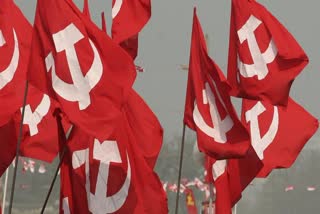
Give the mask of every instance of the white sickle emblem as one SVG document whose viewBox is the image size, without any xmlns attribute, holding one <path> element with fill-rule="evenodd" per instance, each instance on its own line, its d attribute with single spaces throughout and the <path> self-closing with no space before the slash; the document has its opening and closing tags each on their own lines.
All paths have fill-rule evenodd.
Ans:
<svg viewBox="0 0 320 214">
<path fill-rule="evenodd" d="M 116 0 L 116 1 L 113 7 L 112 8 L 112 18 L 114 19 L 118 14 L 121 8 L 123 1 L 124 0 Z"/>
<path fill-rule="evenodd" d="M 128 164 L 127 171 L 127 175 L 124 183 L 118 192 L 111 196 L 106 196 L 108 184 L 110 162 L 122 163 L 121 157 L 119 151 L 116 141 L 104 141 L 101 145 L 98 140 L 94 140 L 93 158 L 100 161 L 99 171 L 97 179 L 95 194 L 92 194 L 90 190 L 89 161 L 89 149 L 82 150 L 74 152 L 72 158 L 72 164 L 74 169 L 76 169 L 85 163 L 86 179 L 86 187 L 89 210 L 94 214 L 102 214 L 111 213 L 115 212 L 121 208 L 125 202 L 128 195 L 131 179 L 131 168 L 128 155 L 127 156 Z"/>
<path fill-rule="evenodd" d="M 34 136 L 35 135 L 39 132 L 38 129 L 38 125 L 46 115 L 47 115 L 50 108 L 50 103 L 51 105 L 50 99 L 45 93 L 40 103 L 37 107 L 33 113 L 29 104 L 25 106 L 25 117 L 23 123 L 29 126 L 30 134 L 30 136 Z M 21 111 L 22 113 L 22 109 L 21 107 Z"/>
<path fill-rule="evenodd" d="M 8 84 L 13 78 L 18 66 L 20 54 L 19 51 L 19 44 L 15 30 L 13 28 L 14 44 L 14 49 L 11 61 L 9 65 L 5 70 L 0 73 L 0 90 Z M 4 46 L 6 43 L 6 42 L 1 30 L 0 31 L 0 47 Z"/>
<path fill-rule="evenodd" d="M 215 181 L 225 172 L 227 164 L 227 160 L 216 160 L 214 164 L 212 165 L 212 169 L 213 177 Z"/>
<path fill-rule="evenodd" d="M 252 107 L 253 108 L 249 110 L 245 113 L 246 121 L 249 122 L 250 120 L 250 125 L 251 141 L 252 145 L 261 161 L 264 157 L 264 154 L 263 154 L 265 150 L 273 141 L 276 136 L 278 130 L 279 122 L 279 117 L 278 108 L 274 105 L 274 110 L 272 122 L 269 128 L 269 129 L 263 137 L 261 137 L 259 126 L 259 122 L 258 117 L 261 114 L 266 110 L 262 103 L 259 100 L 256 105 Z"/>
<path fill-rule="evenodd" d="M 209 104 L 210 109 L 210 113 L 214 127 L 215 128 L 211 127 L 206 123 L 198 109 L 196 102 L 195 103 L 193 114 L 193 118 L 195 123 L 201 131 L 202 131 L 207 135 L 213 138 L 217 142 L 221 143 L 225 143 L 227 140 L 226 133 L 231 130 L 233 126 L 233 122 L 229 115 L 227 115 L 225 119 L 222 120 L 217 108 L 214 95 L 208 83 L 205 84 L 205 88 L 203 91 L 203 104 Z M 222 104 L 225 109 L 226 109 L 225 105 L 218 91 L 214 82 L 213 81 L 213 85 L 214 85 L 218 95 L 218 98 Z"/>
<path fill-rule="evenodd" d="M 79 101 L 79 109 L 82 110 L 86 109 L 91 103 L 90 95 L 90 91 L 95 87 L 100 80 L 102 76 L 103 72 L 103 67 L 100 56 L 97 49 L 91 40 L 89 39 L 90 44 L 94 54 L 94 59 L 90 69 L 84 77 L 81 70 L 75 47 L 75 44 L 79 41 L 84 38 L 83 34 L 80 32 L 74 24 L 70 24 L 70 25 L 61 31 L 55 34 L 53 34 L 53 38 L 57 53 L 65 51 L 68 64 L 71 75 L 74 84 L 69 84 L 60 79 L 57 75 L 55 69 L 54 63 L 54 59 L 51 53 L 47 56 L 46 61 L 46 65 L 48 73 L 51 67 L 52 69 L 52 80 L 53 88 L 55 92 L 65 99 L 72 102 Z"/>
<path fill-rule="evenodd" d="M 241 44 L 247 40 L 250 52 L 254 63 L 250 65 L 249 64 L 245 64 L 238 58 L 238 65 L 241 75 L 246 78 L 257 76 L 259 81 L 260 80 L 264 79 L 267 75 L 269 71 L 267 65 L 274 61 L 278 51 L 277 48 L 272 38 L 267 49 L 264 53 L 261 53 L 260 49 L 255 36 L 254 32 L 259 26 L 262 22 L 254 16 L 252 14 L 250 17 L 237 33 Z"/>
</svg>

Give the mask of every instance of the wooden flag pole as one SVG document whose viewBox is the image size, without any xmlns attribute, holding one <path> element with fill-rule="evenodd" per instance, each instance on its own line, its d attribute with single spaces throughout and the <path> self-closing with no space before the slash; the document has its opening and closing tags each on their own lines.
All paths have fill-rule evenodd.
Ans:
<svg viewBox="0 0 320 214">
<path fill-rule="evenodd" d="M 4 188 L 3 193 L 2 208 L 2 213 L 4 214 L 5 212 L 5 208 L 6 196 L 8 183 L 8 179 L 9 171 L 10 167 L 8 167 L 6 171 L 5 178 Z"/>
<path fill-rule="evenodd" d="M 18 165 L 20 153 L 20 146 L 22 139 L 23 129 L 23 125 L 25 110 L 26 103 L 28 91 L 29 83 L 27 79 L 25 86 L 23 102 L 22 107 L 22 116 L 19 127 L 19 132 L 17 144 L 16 150 L 15 165 L 13 176 L 13 180 L 12 182 L 10 199 L 9 206 L 9 212 L 7 213 L 11 214 L 12 210 L 15 187 Z"/>
<path fill-rule="evenodd" d="M 185 132 L 186 126 L 184 123 L 183 125 L 182 139 L 181 144 L 180 159 L 179 166 L 178 181 L 176 200 L 175 210 L 175 214 L 178 214 L 179 206 L 180 187 L 181 177 L 182 166 L 183 160 L 184 149 L 185 139 Z"/>
</svg>

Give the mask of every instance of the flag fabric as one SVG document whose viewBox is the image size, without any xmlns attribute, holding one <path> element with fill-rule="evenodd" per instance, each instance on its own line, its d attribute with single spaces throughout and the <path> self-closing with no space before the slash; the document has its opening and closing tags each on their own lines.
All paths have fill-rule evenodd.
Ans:
<svg viewBox="0 0 320 214">
<path fill-rule="evenodd" d="M 231 214 L 232 208 L 235 203 L 241 198 L 241 194 L 242 190 L 240 174 L 239 169 L 239 165 L 237 161 L 239 159 L 216 160 L 208 156 L 205 157 L 206 161 L 205 167 L 207 174 L 205 178 L 207 183 L 211 183 L 214 184 L 214 189 L 215 201 L 214 212 L 217 214 Z"/>
<path fill-rule="evenodd" d="M 215 209 L 215 213 L 218 214 L 232 214 L 232 197 L 236 197 L 240 199 L 242 190 L 240 186 L 241 185 L 231 186 L 232 185 L 230 181 L 239 181 L 234 178 L 234 180 L 230 180 L 230 173 L 233 173 L 238 175 L 238 170 L 237 166 L 234 161 L 235 160 L 228 159 L 230 160 L 218 160 L 213 163 L 212 168 L 213 173 L 214 185 L 216 190 Z M 235 193 L 237 194 L 235 195 L 231 196 L 231 190 Z"/>
<path fill-rule="evenodd" d="M 55 117 L 57 113 L 58 115 L 57 109 L 59 108 L 58 103 L 47 95 L 41 92 L 37 89 L 32 86 L 29 86 L 25 109 L 24 119 L 23 124 L 22 141 L 20 147 L 20 155 L 48 162 L 52 162 L 59 152 L 58 131 L 57 123 Z M 19 130 L 20 124 L 21 119 L 22 121 L 22 106 L 16 113 L 14 117 L 15 125 L 17 130 Z M 62 122 L 64 127 L 65 133 L 70 128 L 70 124 L 65 118 L 63 114 L 60 114 L 63 118 Z"/>
<path fill-rule="evenodd" d="M 89 5 L 89 0 L 84 0 L 83 5 L 83 14 L 86 16 L 90 19 L 91 19 L 91 17 Z"/>
<path fill-rule="evenodd" d="M 156 116 L 150 108 L 145 102 L 138 94 L 133 88 L 129 94 L 127 102 L 124 106 L 123 112 L 134 137 L 141 154 L 144 156 L 146 161 L 153 170 L 157 159 L 163 142 L 163 130 L 161 125 Z"/>
<path fill-rule="evenodd" d="M 21 142 L 19 150 L 21 156 L 32 158 L 48 162 L 52 162 L 59 152 L 58 131 L 55 115 L 56 116 L 57 103 L 56 103 L 46 95 L 31 86 L 29 86 L 22 130 Z M 8 123 L 0 128 L 0 135 L 4 138 L 1 138 L 0 144 L 3 148 L 2 153 L 0 151 L 0 173 L 1 175 L 12 162 L 16 154 L 17 141 L 18 139 L 20 126 L 22 118 L 22 106 L 12 117 Z M 63 116 L 62 122 L 65 132 L 70 128 L 70 124 Z"/>
<path fill-rule="evenodd" d="M 32 41 L 32 27 L 12 0 L 5 0 L 0 2 L 0 20 L 4 20 L 0 24 L 0 50 L 1 54 L 0 65 L 0 88 L 1 109 L 0 122 L 1 129 L 6 131 L 0 135 L 6 136 L 0 144 L 4 149 L 5 154 L 1 155 L 1 171 L 5 170 L 11 163 L 14 158 L 16 153 L 17 139 L 21 118 L 23 99 L 26 88 L 27 72 L 29 61 L 31 41 Z M 56 155 L 58 151 L 56 123 L 53 114 L 58 105 L 45 94 L 29 85 L 27 93 L 27 99 L 22 138 L 20 150 L 21 154 L 26 156 L 51 162 Z"/>
<path fill-rule="evenodd" d="M 232 0 L 232 6 L 230 32 L 228 70 L 228 80 L 233 88 L 230 94 L 248 99 L 264 100 L 276 105 L 286 106 L 287 104 L 291 85 L 296 77 L 308 63 L 308 57 L 295 39 L 279 21 L 264 7 L 256 1 L 248 0 Z"/>
<path fill-rule="evenodd" d="M 205 167 L 207 171 L 206 181 L 214 183 L 216 190 L 216 194 L 215 213 L 220 214 L 231 213 L 232 206 L 235 200 L 240 200 L 242 189 L 238 163 L 236 159 L 231 158 L 245 157 L 250 146 L 249 134 L 238 118 L 230 100 L 229 92 L 230 88 L 222 72 L 214 62 L 209 57 L 207 51 L 204 36 L 195 10 L 194 15 L 191 46 L 188 83 L 186 99 L 184 122 L 192 129 L 197 131 L 197 139 L 199 150 L 207 155 L 205 163 Z"/>
<path fill-rule="evenodd" d="M 250 145 L 249 135 L 245 128 L 241 123 L 237 116 L 230 99 L 229 92 L 230 88 L 222 72 L 219 68 L 210 58 L 207 52 L 204 36 L 195 10 L 194 15 L 191 46 L 190 57 L 188 82 L 185 107 L 184 119 L 184 123 L 189 127 L 197 132 L 197 139 L 199 150 L 216 159 L 223 159 L 228 158 L 243 157 L 246 153 Z"/>
<path fill-rule="evenodd" d="M 163 130 L 157 118 L 149 107 L 139 95 L 131 88 L 124 110 L 127 120 L 138 144 L 147 161 L 152 169 L 153 169 L 162 145 L 163 137 Z M 151 4 L 150 0 L 136 0 L 132 1 L 124 0 L 113 0 L 112 7 L 112 16 L 113 20 L 112 25 L 112 38 L 117 43 L 135 59 L 137 55 L 138 43 L 138 34 L 151 17 Z M 106 31 L 104 15 L 102 13 L 102 28 Z"/>
<path fill-rule="evenodd" d="M 252 146 L 251 145 L 245 157 L 234 160 L 235 164 L 237 164 L 238 170 L 235 175 L 231 176 L 231 179 L 235 179 L 235 183 L 236 182 L 240 181 L 241 190 L 243 191 L 254 179 L 258 174 L 263 167 L 263 163 L 259 158 L 256 152 Z M 232 196 L 236 196 L 236 197 L 232 197 L 232 206 L 233 206 L 238 202 L 240 198 L 238 196 L 237 198 L 237 194 L 231 193 Z M 232 188 L 231 191 L 233 190 Z"/>
<path fill-rule="evenodd" d="M 215 213 L 218 214 L 231 213 L 231 210 L 240 199 L 241 199 L 242 193 L 245 189 L 253 180 L 257 175 L 263 166 L 261 161 L 252 147 L 250 147 L 245 157 L 237 159 L 220 160 L 216 160 L 207 156 L 205 158 L 205 168 L 207 172 L 205 179 L 207 183 L 213 183 L 215 187 Z"/>
<path fill-rule="evenodd" d="M 127 126 L 128 124 L 120 128 L 113 136 L 102 142 L 82 132 L 77 128 L 73 130 L 71 137 L 68 143 L 68 150 L 61 168 L 61 206 L 60 213 L 78 214 L 87 213 L 138 213 L 136 214 L 147 213 L 163 214 L 168 213 L 166 197 L 162 184 L 157 176 L 149 166 L 141 154 L 136 143 Z"/>
<path fill-rule="evenodd" d="M 302 107 L 290 98 L 289 99 L 287 107 L 278 106 L 274 106 L 265 101 L 243 100 L 242 111 L 242 120 L 251 134 L 251 143 L 261 161 L 262 161 L 264 165 L 257 177 L 266 177 L 274 168 L 289 168 L 294 162 L 302 149 L 307 142 L 314 134 L 318 128 L 318 120 L 315 118 Z"/>
<path fill-rule="evenodd" d="M 116 43 L 120 44 L 130 55 L 134 59 L 136 58 L 138 49 L 138 35 L 139 33 L 149 20 L 151 16 L 151 0 L 112 0 L 112 16 L 113 20 L 112 25 L 112 37 Z"/>
<path fill-rule="evenodd" d="M 73 124 L 77 125 L 86 132 L 99 139 L 103 139 L 112 133 L 121 116 L 121 108 L 127 97 L 128 92 L 131 88 L 136 76 L 135 66 L 132 59 L 119 46 L 84 15 L 77 8 L 72 1 L 62 0 L 39 0 L 37 5 L 31 50 L 31 59 L 29 67 L 28 76 L 30 83 L 57 101 L 61 105 L 61 110 Z"/>
<path fill-rule="evenodd" d="M 29 57 L 29 51 L 32 33 L 32 27 L 20 10 L 14 3 L 12 0 L 4 0 L 0 2 L 0 72 L 0 144 L 1 148 L 0 155 L 0 176 L 4 173 L 7 168 L 12 162 L 15 156 L 16 152 L 17 138 L 14 117 L 16 111 L 19 110 L 23 102 L 23 99 L 25 88 L 27 69 Z"/>
<path fill-rule="evenodd" d="M 13 119 L 11 119 L 8 123 L 0 127 L 0 143 L 1 147 L 0 152 L 0 178 L 6 170 L 10 165 L 14 159 L 16 153 L 17 143 L 17 136 L 16 134 L 18 130 L 15 129 L 15 124 Z"/>
<path fill-rule="evenodd" d="M 0 126 L 7 124 L 11 119 L 14 114 L 21 106 L 23 102 L 23 97 L 25 89 L 26 76 L 29 57 L 29 51 L 32 35 L 32 27 L 20 10 L 14 3 L 12 0 L 2 0 L 0 3 L 0 56 Z"/>
<path fill-rule="evenodd" d="M 192 189 L 188 188 L 185 190 L 186 200 L 187 214 L 198 214 L 198 210 L 197 209 L 195 197 Z"/>
<path fill-rule="evenodd" d="M 0 106 L 1 110 L 0 123 L 5 133 L 1 133 L 2 136 L 8 136 L 2 140 L 1 145 L 5 154 L 1 155 L 1 173 L 10 165 L 15 156 L 19 129 L 21 120 L 23 98 L 26 88 L 27 72 L 27 68 L 29 60 L 32 37 L 32 27 L 12 0 L 5 0 L 0 2 L 0 20 L 6 20 L 0 23 L 0 38 L 1 52 L 0 67 L 5 69 L 0 73 L 0 81 L 3 87 L 0 91 L 2 101 Z M 58 108 L 57 104 L 44 93 L 29 85 L 27 93 L 27 100 L 24 121 L 22 140 L 20 148 L 20 154 L 29 157 L 51 162 L 58 152 L 57 135 L 56 123 L 53 114 L 56 108 Z M 4 121 L 7 124 L 3 125 Z M 65 124 L 67 129 L 67 122 Z"/>
</svg>

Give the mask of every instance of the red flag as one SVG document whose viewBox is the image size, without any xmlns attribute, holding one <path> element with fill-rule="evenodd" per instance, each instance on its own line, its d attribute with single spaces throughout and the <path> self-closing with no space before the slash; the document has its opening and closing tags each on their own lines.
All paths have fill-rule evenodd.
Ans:
<svg viewBox="0 0 320 214">
<path fill-rule="evenodd" d="M 237 182 L 240 181 L 241 188 L 242 192 L 254 179 L 258 174 L 262 168 L 263 164 L 261 160 L 260 160 L 252 146 L 251 146 L 248 151 L 248 152 L 244 158 L 241 158 L 234 160 L 238 166 L 238 175 L 236 174 L 232 175 L 230 179 L 235 179 L 237 180 L 233 182 Z M 232 193 L 231 195 L 236 197 L 232 197 L 232 203 L 233 207 L 238 201 L 241 198 L 237 197 L 237 192 L 236 194 Z M 233 191 L 233 189 L 230 190 Z"/>
<path fill-rule="evenodd" d="M 0 3 L 0 57 L 0 122 L 0 126 L 4 126 L 21 106 L 23 102 L 23 98 L 25 87 L 25 82 L 29 56 L 29 51 L 32 33 L 32 28 L 31 26 L 19 9 L 12 0 L 2 0 Z"/>
<path fill-rule="evenodd" d="M 101 17 L 102 31 L 106 33 L 107 33 L 107 27 L 106 23 L 105 16 L 104 12 L 101 13 Z"/>
<path fill-rule="evenodd" d="M 21 113 L 20 109 L 23 103 L 23 98 L 25 90 L 25 83 L 31 43 L 32 27 L 12 0 L 5 0 L 0 2 L 0 19 L 4 21 L 0 23 L 0 50 L 1 54 L 0 65 L 0 87 L 3 86 L 0 90 L 1 103 L 0 106 L 1 111 L 0 122 L 1 126 L 9 121 L 9 125 L 4 125 L 7 133 L 1 133 L 1 135 L 8 136 L 6 141 L 0 142 L 6 154 L 1 156 L 0 161 L 3 163 L 1 171 L 5 169 L 12 161 L 16 152 L 17 137 L 21 119 Z M 56 136 L 56 131 L 55 127 L 56 123 L 52 115 L 55 108 L 48 97 L 29 85 L 27 105 L 24 121 L 25 125 L 23 131 L 22 143 L 20 148 L 23 155 L 47 161 L 52 161 L 57 152 L 57 144 L 54 144 Z M 9 133 L 13 135 L 9 137 Z"/>
<path fill-rule="evenodd" d="M 163 130 L 160 123 L 155 115 L 149 107 L 144 101 L 138 94 L 138 93 L 132 90 L 129 95 L 123 111 L 126 116 L 130 129 L 132 132 L 138 147 L 148 163 L 152 169 L 153 169 L 162 146 L 163 138 Z"/>
<path fill-rule="evenodd" d="M 193 190 L 189 188 L 188 188 L 185 190 L 186 198 L 187 214 L 198 214 L 196 203 L 196 201 L 194 195 Z"/>
<path fill-rule="evenodd" d="M 308 58 L 303 50 L 294 38 L 276 18 L 266 9 L 256 1 L 246 0 L 232 0 L 232 5 L 229 48 L 228 79 L 233 88 L 232 94 L 236 96 L 243 97 L 249 99 L 266 100 L 275 105 L 287 105 L 290 88 L 292 83 L 297 75 L 301 72 L 308 62 Z"/>
<path fill-rule="evenodd" d="M 0 144 L 1 148 L 0 155 L 0 177 L 14 159 L 16 152 L 16 145 L 17 141 L 15 125 L 13 118 L 14 114 L 22 106 L 25 86 L 26 75 L 29 57 L 29 51 L 31 40 L 32 30 L 31 26 L 22 13 L 12 0 L 4 0 L 0 2 L 0 71 L 0 113 Z"/>
<path fill-rule="evenodd" d="M 16 153 L 17 143 L 17 139 L 15 125 L 14 121 L 11 119 L 8 123 L 0 127 L 0 143 L 1 147 L 0 152 L 0 178 L 12 162 L 14 159 Z"/>
<path fill-rule="evenodd" d="M 253 180 L 259 172 L 263 166 L 260 160 L 252 147 L 250 147 L 245 157 L 237 159 L 220 160 L 216 160 L 207 156 L 206 157 L 206 161 L 205 168 L 207 172 L 206 182 L 210 183 L 214 183 L 216 191 L 215 196 L 216 199 L 215 204 L 215 213 L 218 214 L 231 213 L 231 210 L 240 199 L 242 192 Z"/>
<path fill-rule="evenodd" d="M 88 0 L 84 0 L 83 7 L 83 14 L 89 18 L 90 20 L 91 18 L 89 6 L 89 4 Z"/>
<path fill-rule="evenodd" d="M 112 10 L 112 16 L 113 20 L 112 27 L 112 38 L 124 48 L 134 59 L 137 55 L 138 43 L 138 34 L 145 25 L 149 20 L 151 16 L 151 0 L 113 0 L 112 5 L 113 5 Z"/>
<path fill-rule="evenodd" d="M 35 20 L 32 47 L 31 46 L 32 54 L 29 69 L 29 79 L 32 84 L 59 102 L 62 110 L 71 122 L 80 127 L 85 131 L 99 139 L 103 139 L 112 133 L 121 115 L 121 107 L 124 102 L 136 76 L 135 67 L 131 58 L 101 30 L 81 13 L 72 1 L 62 0 L 39 0 L 38 2 Z"/>
<path fill-rule="evenodd" d="M 251 143 L 258 156 L 263 162 L 264 166 L 257 176 L 262 177 L 266 177 L 274 168 L 287 168 L 291 166 L 308 140 L 311 138 L 318 128 L 318 120 L 311 115 L 299 105 L 290 98 L 289 99 L 287 107 L 274 106 L 266 102 L 247 100 L 243 99 L 242 114 L 242 120 L 251 134 Z"/>
<path fill-rule="evenodd" d="M 197 139 L 199 150 L 216 159 L 222 159 L 236 157 L 243 157 L 246 153 L 250 145 L 249 136 L 246 130 L 239 120 L 230 100 L 229 93 L 230 88 L 222 72 L 219 68 L 210 58 L 207 53 L 204 36 L 200 24 L 196 15 L 196 11 L 194 11 L 194 15 L 190 58 L 188 82 L 184 118 L 184 123 L 197 132 Z"/>
<path fill-rule="evenodd" d="M 230 175 L 226 169 L 228 168 L 229 171 L 233 173 L 238 172 L 238 169 L 236 164 L 234 164 L 234 160 L 218 160 L 213 164 L 212 168 L 214 180 L 214 184 L 216 189 L 215 212 L 217 214 L 232 214 L 232 201 L 231 190 L 237 194 L 233 197 L 241 197 L 241 191 L 242 191 L 239 185 L 235 186 L 237 188 L 233 189 L 232 190 Z"/>
<path fill-rule="evenodd" d="M 148 213 L 163 214 L 168 213 L 166 200 L 166 196 L 161 183 L 157 176 L 147 164 L 140 152 L 130 133 L 126 131 L 129 129 L 122 127 L 118 131 L 115 136 L 110 136 L 109 140 L 101 142 L 85 134 L 78 129 L 74 130 L 68 143 L 69 148 L 63 163 L 61 170 L 61 213 L 79 214 L 86 213 L 135 213 L 139 214 Z"/>
<path fill-rule="evenodd" d="M 231 213 L 232 208 L 234 203 L 240 199 L 242 190 L 240 182 L 239 169 L 238 163 L 235 159 L 221 160 L 216 160 L 207 156 L 205 157 L 206 161 L 205 168 L 207 172 L 206 179 L 206 183 L 213 183 L 215 188 L 215 200 L 214 213 L 219 214 L 224 214 Z"/>
<path fill-rule="evenodd" d="M 57 155 L 59 151 L 58 134 L 57 130 L 58 130 L 56 121 L 55 116 L 55 111 L 58 107 L 58 104 L 52 99 L 50 99 L 48 95 L 42 93 L 38 90 L 31 86 L 29 86 L 27 100 L 25 109 L 22 142 L 20 148 L 20 155 L 28 157 L 38 159 L 43 161 L 52 162 Z M 21 119 L 21 114 L 22 108 L 16 113 L 15 117 L 16 129 L 19 130 L 20 123 Z M 66 133 L 70 126 L 70 125 L 64 118 L 63 123 L 65 131 Z"/>
</svg>

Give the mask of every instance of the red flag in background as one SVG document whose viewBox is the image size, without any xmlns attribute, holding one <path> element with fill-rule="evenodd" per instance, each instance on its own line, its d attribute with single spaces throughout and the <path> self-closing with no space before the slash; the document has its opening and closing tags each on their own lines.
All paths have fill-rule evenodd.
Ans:
<svg viewBox="0 0 320 214">
<path fill-rule="evenodd" d="M 194 195 L 193 190 L 189 188 L 185 188 L 187 189 L 183 192 L 186 194 L 186 202 L 187 210 L 187 214 L 198 214 L 196 203 L 196 201 Z"/>
<path fill-rule="evenodd" d="M 258 175 L 260 177 L 266 177 L 274 168 L 289 168 L 294 162 L 302 149 L 309 139 L 310 139 L 319 127 L 318 120 L 315 118 L 299 105 L 290 98 L 289 99 L 287 107 L 274 106 L 266 102 L 249 100 L 243 100 L 242 113 L 242 120 L 251 134 L 251 143 L 258 156 L 262 161 L 264 165 Z"/>
<path fill-rule="evenodd" d="M 113 0 L 112 5 L 112 16 L 113 20 L 112 25 L 112 37 L 116 43 L 120 44 L 132 57 L 134 59 L 136 58 L 138 49 L 138 35 L 141 30 L 149 20 L 151 16 L 151 0 Z"/>
<path fill-rule="evenodd" d="M 0 122 L 0 126 L 5 125 L 10 120 L 13 115 L 21 106 L 23 102 L 23 98 L 25 87 L 26 75 L 29 57 L 30 46 L 32 34 L 32 27 L 19 9 L 12 0 L 2 0 L 0 3 L 0 57 Z"/>
<path fill-rule="evenodd" d="M 246 153 L 250 144 L 248 133 L 239 120 L 233 107 L 228 93 L 230 88 L 222 72 L 216 64 L 208 57 L 204 36 L 195 11 L 194 15 L 190 58 L 189 73 L 184 118 L 184 123 L 197 132 L 197 139 L 199 150 L 216 159 L 222 159 L 236 157 L 243 157 Z"/>
<path fill-rule="evenodd" d="M 14 159 L 16 153 L 17 143 L 17 138 L 15 126 L 13 119 L 11 119 L 8 123 L 0 127 L 0 143 L 1 147 L 0 152 L 0 178 L 2 175 L 10 165 Z"/>
<path fill-rule="evenodd" d="M 48 162 L 52 162 L 59 152 L 58 133 L 58 129 L 56 120 L 55 115 L 55 111 L 58 107 L 57 103 L 47 95 L 42 93 L 37 89 L 31 86 L 29 86 L 28 94 L 27 98 L 25 111 L 23 124 L 24 124 L 23 128 L 22 143 L 21 141 L 20 152 L 21 156 L 29 157 Z M 21 111 L 16 112 L 15 117 L 15 121 L 17 131 L 20 125 L 22 108 L 21 106 Z M 62 121 L 66 133 L 70 126 L 70 125 L 65 118 Z"/>
<path fill-rule="evenodd" d="M 29 79 L 32 84 L 60 103 L 62 112 L 64 112 L 70 121 L 98 139 L 103 139 L 111 134 L 119 120 L 121 113 L 120 108 L 125 101 L 129 90 L 131 90 L 132 85 L 136 76 L 135 67 L 131 58 L 103 32 L 93 23 L 81 13 L 72 1 L 60 0 L 39 0 L 38 2 L 35 20 L 32 48 L 32 54 L 29 69 Z"/>
<path fill-rule="evenodd" d="M 232 0 L 232 5 L 229 48 L 228 75 L 228 80 L 233 88 L 232 94 L 243 98 L 261 100 L 266 100 L 275 105 L 287 105 L 290 88 L 292 83 L 296 77 L 308 63 L 308 58 L 303 50 L 294 38 L 276 18 L 266 9 L 256 1 L 246 0 Z"/>
<path fill-rule="evenodd" d="M 68 150 L 61 169 L 61 209 L 60 213 L 78 214 L 97 213 L 113 213 L 122 214 L 132 213 L 141 214 L 145 213 L 164 214 L 168 213 L 166 196 L 161 183 L 156 174 L 152 171 L 141 153 L 136 143 L 125 125 L 119 129 L 115 135 L 102 142 L 85 134 L 78 129 L 74 130 L 68 143 Z"/>
</svg>

